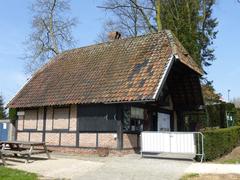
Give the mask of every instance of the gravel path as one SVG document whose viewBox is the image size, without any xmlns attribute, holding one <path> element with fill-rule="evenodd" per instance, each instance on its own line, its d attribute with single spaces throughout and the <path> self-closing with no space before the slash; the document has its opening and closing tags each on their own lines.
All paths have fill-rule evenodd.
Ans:
<svg viewBox="0 0 240 180">
<path fill-rule="evenodd" d="M 100 162 L 84 161 L 83 160 L 71 159 L 61 158 L 59 159 L 43 160 L 39 161 L 35 161 L 31 163 L 27 164 L 21 163 L 14 164 L 16 165 L 10 167 L 26 171 L 33 172 L 50 179 L 51 178 L 55 178 L 59 179 L 60 178 L 71 179 L 75 177 L 77 175 L 83 176 L 91 171 L 94 171 L 99 168 L 104 164 Z"/>
<path fill-rule="evenodd" d="M 190 161 L 164 160 L 163 159 L 145 158 L 141 159 L 138 155 L 138 157 L 124 157 L 116 158 L 118 157 L 111 158 L 102 166 L 98 169 L 96 171 L 92 171 L 88 173 L 83 176 L 77 176 L 73 179 L 100 180 L 104 179 L 105 180 L 120 180 L 124 179 L 129 180 L 158 180 L 156 179 L 163 180 L 178 180 L 184 173 L 184 171 L 193 163 Z"/>
<path fill-rule="evenodd" d="M 129 180 L 154 180 L 158 179 L 163 180 L 176 180 L 180 178 L 184 173 L 189 166 L 193 163 L 192 161 L 170 160 L 155 158 L 142 158 L 138 155 L 130 155 L 122 157 L 108 157 L 104 158 L 96 157 L 66 156 L 60 156 L 52 155 L 53 158 L 50 160 L 37 160 L 31 163 L 27 164 L 19 163 L 15 163 L 10 167 L 37 173 L 45 177 L 58 178 L 64 178 L 76 180 L 82 179 L 85 180 L 118 180 L 122 179 Z"/>
<path fill-rule="evenodd" d="M 11 162 L 12 165 L 10 167 L 18 169 L 36 173 L 40 175 L 48 178 L 61 179 L 61 178 L 77 180 L 81 179 L 86 180 L 118 180 L 122 179 L 129 180 L 154 180 L 158 179 L 163 180 L 177 180 L 185 174 L 189 173 L 210 174 L 240 174 L 240 165 L 226 164 L 198 163 L 193 163 L 192 161 L 178 160 L 174 160 L 154 158 L 142 158 L 138 155 L 130 155 L 122 157 L 111 157 L 101 158 L 97 156 L 80 156 L 74 155 L 72 156 L 64 154 L 53 154 L 52 159 L 48 160 L 36 160 L 31 163 L 27 164 L 16 162 Z"/>
</svg>

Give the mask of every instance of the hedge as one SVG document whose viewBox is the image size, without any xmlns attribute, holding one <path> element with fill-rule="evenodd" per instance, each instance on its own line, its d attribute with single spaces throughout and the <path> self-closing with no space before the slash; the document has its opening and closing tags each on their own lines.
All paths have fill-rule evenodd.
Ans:
<svg viewBox="0 0 240 180">
<path fill-rule="evenodd" d="M 207 161 L 215 159 L 229 152 L 235 147 L 239 144 L 240 140 L 240 126 L 234 126 L 236 127 L 225 128 L 215 129 L 211 129 L 203 131 L 204 137 L 204 146 L 205 158 Z"/>
<path fill-rule="evenodd" d="M 234 121 L 236 121 L 236 115 L 237 111 L 234 104 L 230 103 L 228 103 L 222 102 L 222 103 L 211 105 L 207 105 L 206 108 L 208 115 L 208 121 L 209 121 L 207 125 L 209 127 L 215 127 L 226 128 L 227 126 L 227 121 L 226 112 L 230 112 L 233 113 L 234 117 Z"/>
</svg>

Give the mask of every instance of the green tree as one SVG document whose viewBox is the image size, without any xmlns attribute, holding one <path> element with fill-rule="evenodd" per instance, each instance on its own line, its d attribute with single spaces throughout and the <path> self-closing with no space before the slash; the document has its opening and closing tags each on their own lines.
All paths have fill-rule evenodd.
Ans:
<svg viewBox="0 0 240 180">
<path fill-rule="evenodd" d="M 212 82 L 208 82 L 204 84 L 202 84 L 202 90 L 204 101 L 206 105 L 210 105 L 222 102 L 221 99 L 222 94 L 221 96 L 221 94 L 216 92 L 212 84 Z"/>
<path fill-rule="evenodd" d="M 160 31 L 163 29 L 171 29 L 173 32 L 190 54 L 197 63 L 203 68 L 210 65 L 215 58 L 214 51 L 211 47 L 213 41 L 216 37 L 217 32 L 215 29 L 217 25 L 217 19 L 212 17 L 212 9 L 215 3 L 215 0 L 165 0 L 105 0 L 102 6 L 97 7 L 102 8 L 113 15 L 111 22 L 111 29 L 114 29 L 114 23 L 117 31 L 124 32 L 122 36 L 135 36 L 147 33 Z M 104 33 L 107 33 L 108 27 L 104 27 Z"/>
<path fill-rule="evenodd" d="M 5 112 L 3 99 L 1 95 L 0 96 L 0 119 L 5 119 L 6 117 L 6 113 Z"/>
</svg>

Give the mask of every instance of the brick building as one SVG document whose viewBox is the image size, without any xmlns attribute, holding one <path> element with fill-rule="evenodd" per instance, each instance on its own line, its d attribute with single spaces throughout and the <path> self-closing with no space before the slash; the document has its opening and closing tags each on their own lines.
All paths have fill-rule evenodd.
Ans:
<svg viewBox="0 0 240 180">
<path fill-rule="evenodd" d="M 144 131 L 156 131 L 160 130 L 173 131 L 183 131 L 185 124 L 183 112 L 198 111 L 203 103 L 199 78 L 202 74 L 202 71 L 173 34 L 167 30 L 161 32 L 132 38 L 118 39 L 108 42 L 66 51 L 56 57 L 35 73 L 29 81 L 9 103 L 8 107 L 17 109 L 18 113 L 17 128 L 17 140 L 30 141 L 45 141 L 50 146 L 62 147 L 83 148 L 109 147 L 115 149 L 130 149 L 139 147 L 139 132 Z"/>
</svg>

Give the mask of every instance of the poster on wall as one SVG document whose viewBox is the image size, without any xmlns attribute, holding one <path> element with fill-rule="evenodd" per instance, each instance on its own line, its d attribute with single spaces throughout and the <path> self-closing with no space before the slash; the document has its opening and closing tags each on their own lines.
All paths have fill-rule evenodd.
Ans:
<svg viewBox="0 0 240 180">
<path fill-rule="evenodd" d="M 7 123 L 3 123 L 3 129 L 7 129 Z"/>
<path fill-rule="evenodd" d="M 170 131 L 170 114 L 162 113 L 158 113 L 158 131 Z"/>
</svg>

